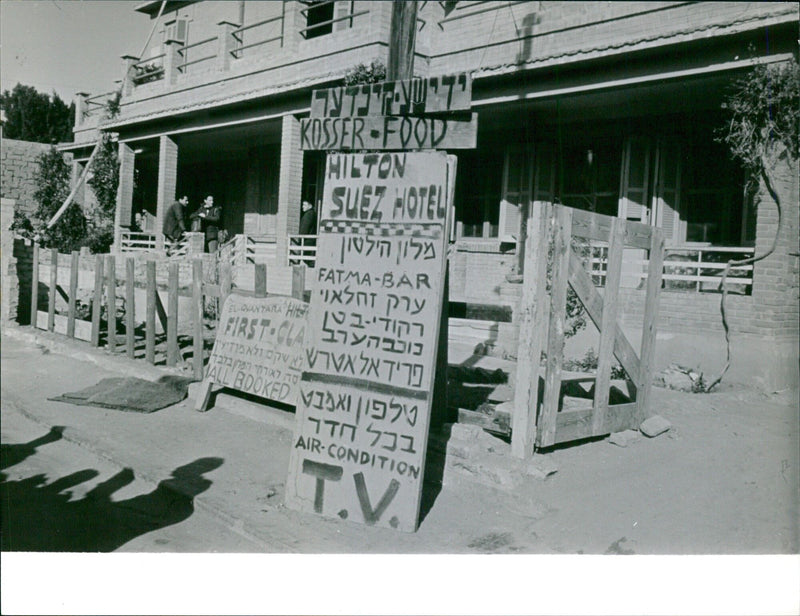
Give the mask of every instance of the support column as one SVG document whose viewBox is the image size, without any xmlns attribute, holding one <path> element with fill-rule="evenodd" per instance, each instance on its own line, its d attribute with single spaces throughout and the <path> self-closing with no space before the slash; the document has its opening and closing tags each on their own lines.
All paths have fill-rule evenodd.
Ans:
<svg viewBox="0 0 800 616">
<path fill-rule="evenodd" d="M 280 159 L 276 248 L 278 263 L 285 263 L 288 240 L 288 234 L 298 234 L 301 205 L 303 166 L 303 152 L 300 148 L 300 121 L 294 116 L 290 114 L 282 117 L 282 129 Z"/>
<path fill-rule="evenodd" d="M 238 29 L 241 25 L 226 21 L 222 21 L 218 23 L 218 39 L 217 68 L 221 71 L 225 71 L 229 69 L 233 53 L 236 48 L 237 41 L 233 34 L 234 30 Z"/>
<path fill-rule="evenodd" d="M 178 156 L 178 145 L 172 138 L 163 134 L 159 139 L 159 152 L 158 175 L 157 194 L 156 233 L 160 235 L 167 209 L 176 198 L 176 191 Z M 158 250 L 163 249 L 163 237 L 159 235 L 159 241 Z"/>
<path fill-rule="evenodd" d="M 116 204 L 114 231 L 115 229 L 114 248 L 115 252 L 119 251 L 120 243 L 120 235 L 122 228 L 129 228 L 132 220 L 132 209 L 135 159 L 134 149 L 120 141 L 118 154 L 119 158 L 119 181 Z"/>
<path fill-rule="evenodd" d="M 90 94 L 83 92 L 79 92 L 74 95 L 75 115 L 74 127 L 76 128 L 81 126 L 84 122 L 85 116 L 88 110 L 87 100 Z"/>
<path fill-rule="evenodd" d="M 125 96 L 130 96 L 135 85 L 134 80 L 135 73 L 134 72 L 133 65 L 139 61 L 139 58 L 131 55 L 125 55 L 121 57 L 123 66 L 123 72 L 122 95 Z"/>
<path fill-rule="evenodd" d="M 178 74 L 178 65 L 182 61 L 177 49 L 183 45 L 181 41 L 170 39 L 164 42 L 165 55 L 163 59 L 164 75 L 163 83 L 167 90 L 176 82 Z"/>
</svg>

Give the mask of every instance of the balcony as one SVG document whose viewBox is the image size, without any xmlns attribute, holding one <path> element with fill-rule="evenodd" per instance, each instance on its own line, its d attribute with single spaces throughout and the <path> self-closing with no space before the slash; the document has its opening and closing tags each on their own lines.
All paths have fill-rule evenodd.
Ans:
<svg viewBox="0 0 800 616">
<path fill-rule="evenodd" d="M 391 3 L 376 3 L 363 0 L 344 2 L 328 0 L 321 2 L 282 2 L 256 3 L 254 17 L 241 25 L 227 20 L 205 26 L 194 25 L 188 41 L 169 39 L 164 41 L 160 52 L 143 58 L 123 56 L 125 73 L 119 115 L 102 123 L 104 127 L 115 128 L 146 118 L 169 117 L 179 110 L 208 108 L 332 82 L 341 78 L 346 70 L 355 64 L 387 56 Z M 97 128 L 98 120 L 87 122 L 89 116 L 76 119 L 75 132 Z M 87 96 L 85 102 L 91 107 L 97 97 Z M 198 2 L 198 14 L 204 7 Z"/>
</svg>

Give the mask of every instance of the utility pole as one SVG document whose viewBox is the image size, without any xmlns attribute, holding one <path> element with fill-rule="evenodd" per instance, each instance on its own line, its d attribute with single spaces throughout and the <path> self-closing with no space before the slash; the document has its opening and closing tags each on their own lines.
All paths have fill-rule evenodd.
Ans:
<svg viewBox="0 0 800 616">
<path fill-rule="evenodd" d="M 387 72 L 387 81 L 393 81 L 409 79 L 413 78 L 413 73 L 417 12 L 417 0 L 393 0 Z"/>
</svg>

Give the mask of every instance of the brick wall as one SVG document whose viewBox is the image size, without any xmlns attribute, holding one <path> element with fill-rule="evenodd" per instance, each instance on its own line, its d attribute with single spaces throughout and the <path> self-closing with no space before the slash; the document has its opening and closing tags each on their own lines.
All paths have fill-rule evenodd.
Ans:
<svg viewBox="0 0 800 616">
<path fill-rule="evenodd" d="M 0 167 L 2 174 L 0 181 L 0 196 L 7 199 L 12 199 L 16 201 L 16 206 L 19 210 L 30 214 L 36 209 L 37 205 L 33 198 L 36 187 L 34 183 L 34 175 L 38 167 L 37 159 L 42 154 L 48 151 L 51 146 L 47 144 L 38 143 L 7 139 L 2 139 L 0 150 Z"/>
<path fill-rule="evenodd" d="M 301 203 L 303 168 L 303 152 L 300 148 L 300 121 L 292 115 L 285 115 L 282 121 L 282 128 L 278 196 L 277 233 L 276 249 L 280 259 L 286 254 L 288 240 L 286 235 L 298 233 Z"/>
</svg>

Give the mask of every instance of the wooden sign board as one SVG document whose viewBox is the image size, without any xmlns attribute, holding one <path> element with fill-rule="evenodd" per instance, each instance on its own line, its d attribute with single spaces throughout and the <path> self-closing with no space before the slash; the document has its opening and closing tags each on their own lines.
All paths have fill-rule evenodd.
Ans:
<svg viewBox="0 0 800 616">
<path fill-rule="evenodd" d="M 303 354 L 308 303 L 288 297 L 254 298 L 233 294 L 228 296 L 224 304 L 212 353 L 208 361 L 204 390 L 216 384 L 261 397 L 291 405 L 297 403 L 304 358 Z"/>
<path fill-rule="evenodd" d="M 312 93 L 311 118 L 334 118 L 399 115 L 403 116 L 469 110 L 471 106 L 472 82 L 471 76 L 465 73 L 451 75 L 439 76 L 398 81 L 390 81 L 317 90 Z"/>
<path fill-rule="evenodd" d="M 477 112 L 458 117 L 376 116 L 328 118 L 301 118 L 300 147 L 304 150 L 403 150 L 426 149 L 470 149 L 476 147 L 477 133 Z"/>
<path fill-rule="evenodd" d="M 296 426 L 286 490 L 286 505 L 301 510 L 362 523 L 413 532 L 417 527 L 435 371 L 446 262 L 447 216 L 456 158 L 441 152 L 348 154 L 333 153 L 328 155 L 306 343 L 306 365 L 300 385 Z"/>
</svg>

